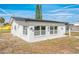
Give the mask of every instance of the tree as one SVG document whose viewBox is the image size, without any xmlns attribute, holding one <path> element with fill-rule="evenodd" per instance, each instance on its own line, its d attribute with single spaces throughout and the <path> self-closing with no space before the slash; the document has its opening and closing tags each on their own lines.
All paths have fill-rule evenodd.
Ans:
<svg viewBox="0 0 79 59">
<path fill-rule="evenodd" d="M 0 19 L 0 23 L 4 23 L 5 21 L 5 20 L 2 16 Z"/>
<path fill-rule="evenodd" d="M 41 5 L 37 4 L 36 7 L 36 13 L 35 18 L 38 20 L 42 20 L 42 11 L 41 7 L 42 9 Z"/>
<path fill-rule="evenodd" d="M 4 26 L 6 26 L 11 25 L 9 23 L 5 23 Z"/>
</svg>

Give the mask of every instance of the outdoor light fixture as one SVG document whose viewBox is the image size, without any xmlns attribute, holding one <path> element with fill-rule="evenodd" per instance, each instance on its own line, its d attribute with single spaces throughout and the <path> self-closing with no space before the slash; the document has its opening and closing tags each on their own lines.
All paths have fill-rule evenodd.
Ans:
<svg viewBox="0 0 79 59">
<path fill-rule="evenodd" d="M 62 28 L 61 28 L 62 30 L 64 29 Z"/>
<path fill-rule="evenodd" d="M 32 26 L 30 29 L 31 30 L 33 30 Z"/>
</svg>

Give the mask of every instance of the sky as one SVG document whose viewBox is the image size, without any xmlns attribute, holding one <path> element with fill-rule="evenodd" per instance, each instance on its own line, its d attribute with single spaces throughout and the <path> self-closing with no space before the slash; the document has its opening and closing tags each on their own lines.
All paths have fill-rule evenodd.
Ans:
<svg viewBox="0 0 79 59">
<path fill-rule="evenodd" d="M 42 12 L 43 20 L 46 20 L 59 21 L 72 23 L 79 21 L 79 4 L 44 4 L 40 5 L 42 6 Z M 36 5 L 34 4 L 0 4 L 0 17 L 4 17 L 6 20 L 6 22 L 9 22 L 10 21 L 10 17 L 13 16 L 18 17 L 31 18 L 35 18 L 35 12 L 36 8 L 35 10 Z"/>
</svg>

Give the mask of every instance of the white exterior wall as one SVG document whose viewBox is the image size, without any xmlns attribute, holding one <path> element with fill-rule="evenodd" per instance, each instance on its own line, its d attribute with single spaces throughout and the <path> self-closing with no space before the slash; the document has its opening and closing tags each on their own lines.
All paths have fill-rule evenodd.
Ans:
<svg viewBox="0 0 79 59">
<path fill-rule="evenodd" d="M 66 26 L 58 26 L 58 35 L 65 35 L 66 31 Z"/>
<path fill-rule="evenodd" d="M 27 35 L 23 35 L 23 25 L 18 24 L 17 22 L 13 21 L 12 26 L 16 26 L 15 25 L 17 26 L 17 30 L 15 31 L 12 27 L 11 33 L 15 36 L 17 36 L 25 40 L 25 41 L 32 42 L 40 41 L 50 39 L 57 38 L 65 36 L 64 33 L 65 35 L 65 31 L 66 27 L 65 29 L 65 24 L 61 24 L 57 23 L 59 24 L 56 23 L 52 24 L 54 23 L 49 23 L 35 22 L 27 22 L 26 25 L 27 27 L 28 25 L 27 30 Z M 46 34 L 45 35 L 41 35 L 35 36 L 34 33 L 34 26 L 46 26 Z M 58 26 L 58 34 L 50 34 L 50 32 L 48 28 L 50 27 L 48 26 Z M 19 27 L 18 28 L 18 26 L 19 26 Z"/>
<path fill-rule="evenodd" d="M 18 24 L 14 21 L 13 20 L 11 32 L 13 35 L 14 36 L 18 36 L 18 37 L 23 39 L 27 41 L 28 41 L 29 37 L 28 35 L 24 35 L 23 32 L 23 26 Z M 15 25 L 17 30 L 15 32 L 14 27 Z M 28 28 L 27 31 L 29 31 Z"/>
<path fill-rule="evenodd" d="M 65 26 L 58 26 L 58 34 L 50 34 L 50 31 L 48 29 L 49 26 L 46 26 L 46 34 L 44 35 L 36 35 L 35 37 L 34 32 L 35 31 L 31 30 L 29 31 L 30 35 L 29 33 L 29 42 L 33 42 L 40 41 L 44 40 L 57 38 L 66 36 L 64 35 L 65 33 Z M 32 27 L 34 30 L 34 26 L 31 26 L 30 26 L 30 29 Z M 63 31 L 62 29 L 63 27 Z"/>
</svg>

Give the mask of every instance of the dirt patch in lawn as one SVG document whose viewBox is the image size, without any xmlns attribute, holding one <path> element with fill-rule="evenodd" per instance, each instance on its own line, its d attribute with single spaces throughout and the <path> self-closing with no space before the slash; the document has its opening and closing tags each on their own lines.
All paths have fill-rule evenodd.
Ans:
<svg viewBox="0 0 79 59">
<path fill-rule="evenodd" d="M 79 36 L 79 32 L 72 32 L 71 35 L 74 36 Z"/>
<path fill-rule="evenodd" d="M 71 35 L 74 36 L 79 36 L 79 32 L 71 32 Z M 65 34 L 68 35 L 68 33 Z"/>
<path fill-rule="evenodd" d="M 48 54 L 52 53 L 59 54 L 57 53 L 61 54 L 65 53 L 63 54 L 68 53 L 68 54 L 75 53 L 79 53 L 79 40 L 78 36 L 76 37 L 77 36 L 66 37 L 54 39 L 48 40 L 50 39 L 47 40 L 34 43 L 29 43 L 17 37 L 12 36 L 10 33 L 3 33 L 5 34 L 1 34 L 0 37 L 0 53 L 13 53 L 11 54 L 16 53 L 24 53 L 22 54 L 27 53 L 34 54 L 32 53 L 39 54 L 37 53 L 43 54 L 50 53 Z"/>
<path fill-rule="evenodd" d="M 79 49 L 77 50 L 74 48 L 77 46 L 79 46 L 79 40 L 74 38 L 74 37 L 69 38 L 65 37 L 66 38 L 63 38 L 51 40 L 42 41 L 42 42 L 33 43 L 32 50 L 33 53 L 76 53 L 76 51 L 79 53 L 78 51 Z M 36 45 L 36 46 L 35 47 L 35 45 Z"/>
<path fill-rule="evenodd" d="M 0 35 L 0 53 L 30 53 L 31 47 L 30 49 L 30 44 L 23 40 L 17 37 L 12 36 L 10 33 L 4 33 Z"/>
</svg>

